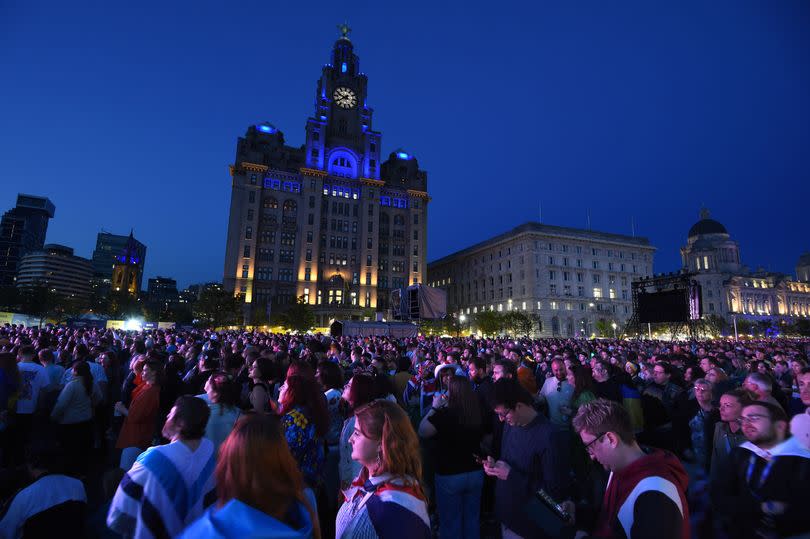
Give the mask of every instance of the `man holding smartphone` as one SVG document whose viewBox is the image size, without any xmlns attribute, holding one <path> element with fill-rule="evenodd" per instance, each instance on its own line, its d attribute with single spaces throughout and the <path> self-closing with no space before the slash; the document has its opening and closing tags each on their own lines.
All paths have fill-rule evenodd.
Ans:
<svg viewBox="0 0 810 539">
<path fill-rule="evenodd" d="M 531 517 L 531 509 L 529 505 L 538 489 L 543 489 L 556 499 L 565 499 L 568 489 L 569 474 L 567 433 L 555 429 L 533 406 L 533 396 L 516 380 L 503 378 L 494 383 L 493 400 L 495 413 L 504 424 L 500 447 L 501 453 L 499 458 L 487 457 L 483 462 L 484 473 L 498 479 L 495 489 L 495 516 L 501 523 L 503 539 L 546 537 L 545 533 Z"/>
</svg>

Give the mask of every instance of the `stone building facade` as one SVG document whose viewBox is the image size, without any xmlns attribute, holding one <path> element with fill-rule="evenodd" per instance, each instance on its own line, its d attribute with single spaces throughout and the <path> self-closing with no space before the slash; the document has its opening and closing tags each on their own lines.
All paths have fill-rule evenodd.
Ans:
<svg viewBox="0 0 810 539">
<path fill-rule="evenodd" d="M 244 298 L 247 316 L 282 311 L 300 298 L 314 308 L 317 326 L 326 326 L 331 319 L 370 317 L 374 311 L 388 311 L 391 290 L 424 281 L 426 269 L 427 223 L 427 173 L 420 169 L 416 157 L 400 148 L 390 153 L 384 161 L 380 132 L 372 129 L 373 110 L 367 103 L 367 77 L 361 70 L 346 28 L 334 44 L 329 65 L 325 65 L 316 84 L 313 115 L 306 122 L 305 143 L 299 147 L 287 146 L 283 133 L 269 122 L 251 126 L 238 141 L 234 164 L 230 166 L 232 182 L 223 282 L 225 289 Z"/>
<path fill-rule="evenodd" d="M 469 326 L 473 316 L 483 310 L 505 312 L 518 309 L 534 316 L 540 323 L 536 334 L 541 336 L 588 337 L 594 334 L 599 320 L 622 327 L 632 314 L 631 281 L 652 274 L 655 249 L 646 238 L 555 226 L 529 222 L 502 234 L 432 262 L 428 266 L 428 284 L 445 289 L 448 294 L 448 313 L 469 320 L 462 327 Z"/>
</svg>

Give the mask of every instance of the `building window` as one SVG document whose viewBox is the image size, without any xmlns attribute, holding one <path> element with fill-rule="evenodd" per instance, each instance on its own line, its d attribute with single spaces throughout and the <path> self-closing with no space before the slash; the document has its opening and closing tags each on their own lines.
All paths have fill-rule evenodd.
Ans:
<svg viewBox="0 0 810 539">
<path fill-rule="evenodd" d="M 367 255 L 366 265 L 367 267 L 371 267 L 372 265 L 372 255 L 368 254 L 370 255 Z"/>
<path fill-rule="evenodd" d="M 255 203 L 255 198 L 256 192 L 254 191 L 250 191 L 249 194 L 249 203 Z"/>
<path fill-rule="evenodd" d="M 243 279 L 247 279 L 249 274 L 249 265 L 243 265 L 242 268 L 242 272 L 241 274 Z"/>
<path fill-rule="evenodd" d="M 243 251 L 243 258 L 250 258 L 251 254 L 251 248 L 249 245 L 245 245 Z"/>
<path fill-rule="evenodd" d="M 366 272 L 365 280 L 365 284 L 367 285 L 371 285 L 371 272 Z"/>
<path fill-rule="evenodd" d="M 306 261 L 311 261 L 312 259 L 312 249 L 306 249 L 306 253 L 305 258 Z"/>
<path fill-rule="evenodd" d="M 253 185 L 255 185 L 257 181 L 257 176 L 255 173 L 251 173 L 253 174 L 250 174 L 250 183 Z"/>
<path fill-rule="evenodd" d="M 305 269 L 305 273 L 304 280 L 307 281 L 311 281 L 311 269 L 310 267 L 306 267 Z"/>
<path fill-rule="evenodd" d="M 252 239 L 252 226 L 247 226 L 245 232 L 245 239 L 248 240 Z"/>
<path fill-rule="evenodd" d="M 593 297 L 596 298 L 602 298 L 602 289 L 599 287 L 594 287 L 593 290 Z"/>
</svg>

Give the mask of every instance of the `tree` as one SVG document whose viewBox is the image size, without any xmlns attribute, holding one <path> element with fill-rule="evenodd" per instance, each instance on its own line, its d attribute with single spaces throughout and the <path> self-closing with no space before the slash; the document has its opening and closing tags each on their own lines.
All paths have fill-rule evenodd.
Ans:
<svg viewBox="0 0 810 539">
<path fill-rule="evenodd" d="M 508 312 L 501 317 L 502 319 L 503 326 L 509 334 L 515 337 L 522 336 L 528 336 L 531 332 L 534 325 L 534 322 L 528 314 L 514 310 Z"/>
<path fill-rule="evenodd" d="M 137 298 L 124 291 L 112 291 L 109 296 L 108 303 L 107 314 L 115 318 L 124 319 L 144 315 L 143 307 Z"/>
<path fill-rule="evenodd" d="M 500 313 L 493 311 L 483 311 L 474 315 L 475 324 L 482 334 L 487 335 L 496 335 L 502 332 L 504 325 L 503 317 Z"/>
<path fill-rule="evenodd" d="M 216 328 L 229 325 L 236 325 L 240 323 L 242 319 L 242 309 L 243 301 L 242 296 L 235 296 L 231 293 L 226 291 L 214 288 L 206 288 L 201 294 L 199 299 L 194 305 L 193 309 L 194 317 L 198 320 L 200 325 L 207 327 Z"/>
<path fill-rule="evenodd" d="M 703 324 L 708 333 L 715 335 L 719 335 L 723 334 L 728 327 L 728 324 L 725 319 L 718 315 L 714 314 L 710 314 L 703 318 Z"/>
<path fill-rule="evenodd" d="M 297 302 L 289 307 L 282 315 L 283 325 L 286 329 L 301 332 L 306 332 L 314 327 L 315 317 L 310 306 L 304 300 L 304 296 L 299 296 Z"/>
<path fill-rule="evenodd" d="M 607 319 L 601 318 L 596 321 L 594 326 L 596 332 L 598 336 L 603 337 L 609 337 L 613 335 L 611 323 Z"/>
<path fill-rule="evenodd" d="M 13 312 L 21 310 L 21 303 L 22 299 L 20 290 L 16 286 L 10 285 L 12 286 L 6 286 L 0 287 L 0 310 L 4 310 Z"/>
<path fill-rule="evenodd" d="M 59 301 L 59 296 L 44 284 L 35 284 L 34 286 L 26 287 L 20 290 L 20 306 L 22 311 L 27 314 L 31 315 L 40 319 L 40 326 L 47 317 L 56 314 Z"/>
</svg>

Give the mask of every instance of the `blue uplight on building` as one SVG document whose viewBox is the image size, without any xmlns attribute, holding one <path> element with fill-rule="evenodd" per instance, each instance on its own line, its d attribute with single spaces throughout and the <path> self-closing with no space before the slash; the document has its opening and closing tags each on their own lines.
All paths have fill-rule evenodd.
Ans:
<svg viewBox="0 0 810 539">
<path fill-rule="evenodd" d="M 322 116 L 321 114 L 320 119 L 324 121 L 327 120 L 327 117 L 323 115 Z"/>
<path fill-rule="evenodd" d="M 346 73 L 347 71 L 347 63 L 345 62 L 344 61 L 341 65 L 341 73 Z"/>
<path fill-rule="evenodd" d="M 276 130 L 272 127 L 268 125 L 261 125 L 257 126 L 260 131 L 267 133 L 274 133 Z"/>
<path fill-rule="evenodd" d="M 404 160 L 410 159 L 410 155 L 404 152 L 397 152 L 397 157 L 401 159 L 406 159 Z"/>
</svg>

